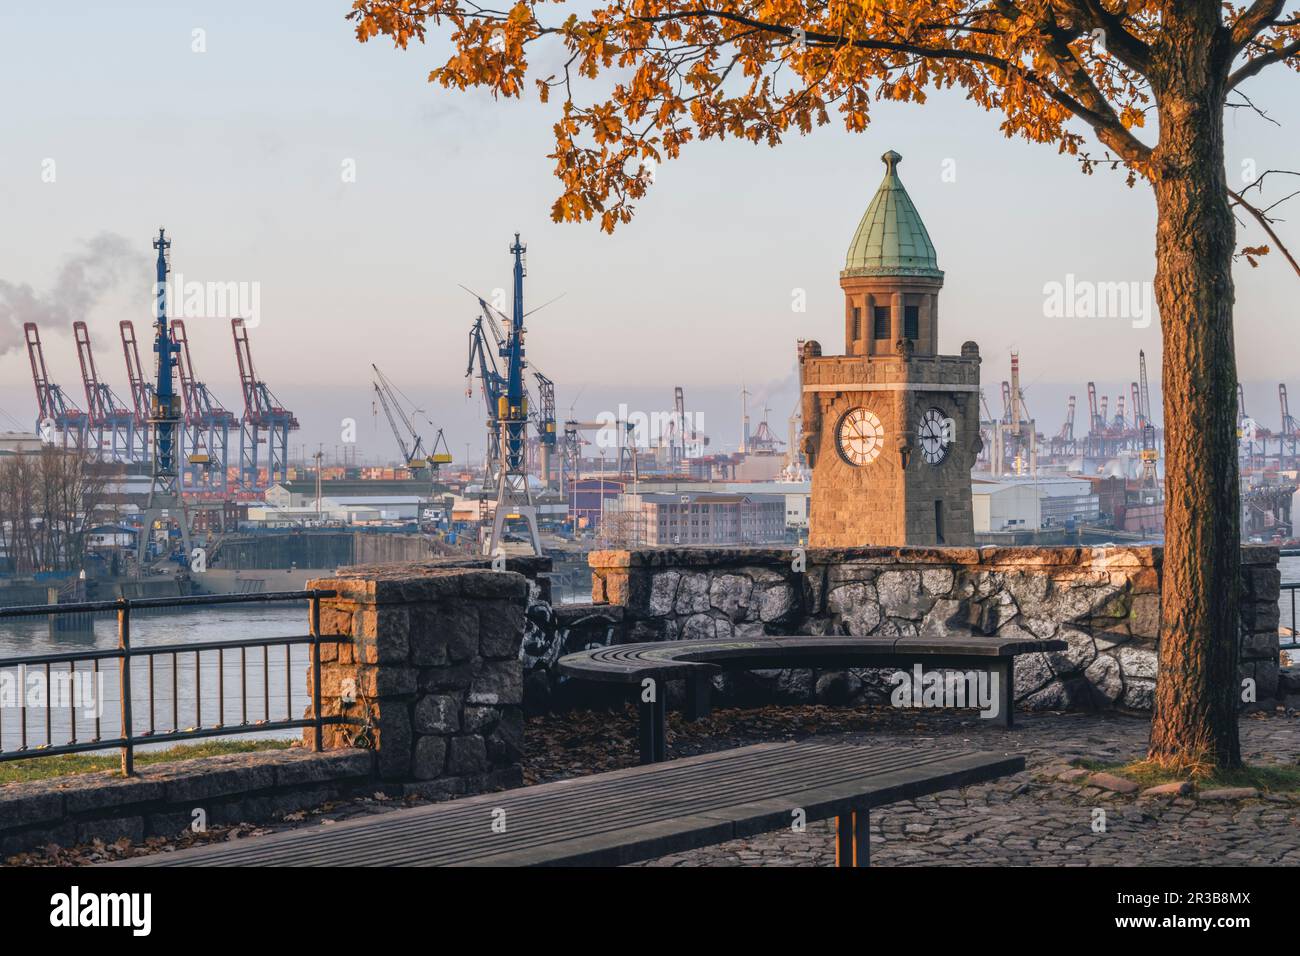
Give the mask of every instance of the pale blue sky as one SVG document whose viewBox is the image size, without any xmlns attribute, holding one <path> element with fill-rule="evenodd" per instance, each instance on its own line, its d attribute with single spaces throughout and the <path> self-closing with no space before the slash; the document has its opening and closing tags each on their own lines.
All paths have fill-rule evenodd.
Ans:
<svg viewBox="0 0 1300 956">
<path fill-rule="evenodd" d="M 940 312 L 943 350 L 974 338 L 985 356 L 984 381 L 993 402 L 1012 347 L 1020 350 L 1030 406 L 1048 432 L 1059 426 L 1066 395 L 1093 378 L 1113 395 L 1136 375 L 1137 349 L 1145 348 L 1158 383 L 1159 334 L 1124 321 L 1044 318 L 1043 285 L 1070 275 L 1101 282 L 1150 280 L 1153 270 L 1153 204 L 1146 188 L 1127 189 L 1114 173 L 1084 177 L 1052 148 L 1005 140 L 994 116 L 945 93 L 924 107 L 877 104 L 868 133 L 854 137 L 833 126 L 774 150 L 733 142 L 691 145 L 681 161 L 663 166 L 635 221 L 608 238 L 593 225 L 551 224 L 553 108 L 446 91 L 424 82 L 442 44 L 399 53 L 385 42 L 355 43 L 343 0 L 65 3 L 0 7 L 0 85 L 6 100 L 0 154 L 0 280 L 48 291 L 62 263 L 99 233 L 119 234 L 140 247 L 139 283 L 109 295 L 87 314 L 104 376 L 126 394 L 116 334 L 118 319 L 148 320 L 149 239 L 161 223 L 173 235 L 173 266 L 188 278 L 260 282 L 262 319 L 252 338 L 259 373 L 304 420 L 303 441 L 330 443 L 342 415 L 364 420 L 363 437 L 373 434 L 367 372 L 372 361 L 430 407 L 460 455 L 467 440 L 478 446 L 479 399 L 464 400 L 465 340 L 474 305 L 457 284 L 488 290 L 509 284 L 509 237 L 518 229 L 529 244 L 529 305 L 567 295 L 529 320 L 529 354 L 557 384 L 561 409 L 587 418 L 624 400 L 641 409 L 667 407 L 674 384 L 687 386 L 724 446 L 738 433 L 740 381 L 772 396 L 774 427 L 783 436 L 795 338 L 811 337 L 836 350 L 842 335 L 838 272 L 854 229 L 882 174 L 879 154 L 891 147 L 905 156 L 899 172 L 928 226 L 947 277 Z M 1296 279 L 1272 256 L 1258 269 L 1238 268 L 1237 351 L 1249 398 L 1267 424 L 1276 417 L 1276 382 L 1293 374 Z M 1228 116 L 1229 176 L 1236 183 L 1245 158 L 1263 168 L 1300 165 L 1299 78 L 1274 67 L 1247 90 L 1284 125 L 1279 129 L 1242 110 Z M 199 375 L 232 407 L 238 398 L 228 322 L 190 323 Z M 25 354 L 0 354 L 0 408 L 27 424 L 34 411 Z M 70 333 L 44 329 L 51 374 L 79 397 Z M 795 288 L 807 290 L 807 313 L 790 310 Z M 206 30 L 206 53 L 191 52 L 193 29 Z M 346 159 L 356 160 L 356 183 L 340 182 Z M 56 182 L 41 182 L 45 159 L 56 160 Z M 941 178 L 948 159 L 957 181 Z"/>
</svg>

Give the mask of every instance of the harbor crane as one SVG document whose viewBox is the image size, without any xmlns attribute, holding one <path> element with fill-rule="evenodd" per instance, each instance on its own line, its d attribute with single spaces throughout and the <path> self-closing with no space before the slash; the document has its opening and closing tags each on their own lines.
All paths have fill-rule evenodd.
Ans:
<svg viewBox="0 0 1300 956">
<path fill-rule="evenodd" d="M 59 385 L 52 383 L 49 379 L 38 328 L 36 324 L 28 322 L 23 327 L 37 398 L 38 415 L 37 422 L 37 432 L 45 443 L 52 444 L 55 440 L 55 432 L 58 432 L 63 448 L 81 454 L 91 450 L 87 448 L 89 437 L 87 416 L 63 390 Z"/>
<path fill-rule="evenodd" d="M 495 356 L 499 350 L 499 336 L 494 335 L 490 346 L 488 339 L 489 332 L 485 332 L 485 319 L 491 331 L 493 320 L 486 302 L 479 298 L 483 311 L 471 328 L 469 336 L 469 357 L 466 374 L 467 378 L 471 378 L 477 368 L 486 409 L 487 437 L 485 459 L 485 482 L 496 476 L 499 451 L 499 427 L 497 419 L 500 397 L 505 391 L 505 379 L 499 372 Z M 472 383 L 467 390 L 472 395 Z"/>
<path fill-rule="evenodd" d="M 1070 395 L 1068 399 L 1067 412 L 1064 424 L 1058 434 L 1058 441 L 1065 443 L 1070 443 L 1074 441 L 1074 431 L 1076 400 L 1076 395 Z"/>
<path fill-rule="evenodd" d="M 87 404 L 87 426 L 93 435 L 93 441 L 99 452 L 101 460 L 117 463 L 133 463 L 147 458 L 148 450 L 142 439 L 143 435 L 137 433 L 133 411 L 126 406 L 109 385 L 101 381 L 94 357 L 87 326 L 84 321 L 74 321 L 73 331 Z"/>
<path fill-rule="evenodd" d="M 288 433 L 299 428 L 298 421 L 292 412 L 283 407 L 264 381 L 258 380 L 253 364 L 247 328 L 242 318 L 234 318 L 231 322 L 244 404 L 244 413 L 241 421 L 239 483 L 247 491 L 259 491 L 286 480 L 288 465 Z M 266 450 L 264 459 L 261 450 L 264 445 Z M 265 482 L 260 478 L 265 469 Z"/>
<path fill-rule="evenodd" d="M 466 377 L 471 379 L 478 372 L 486 407 L 488 436 L 485 473 L 489 478 L 497 475 L 500 425 L 499 412 L 501 399 L 508 389 L 508 377 L 502 374 L 496 360 L 508 355 L 508 335 L 502 330 L 502 322 L 509 326 L 513 320 L 494 308 L 481 296 L 466 288 L 478 301 L 481 312 L 471 327 L 469 335 L 469 354 Z M 552 471 L 551 460 L 558 443 L 557 421 L 553 381 L 533 366 L 532 372 L 537 385 L 539 400 L 535 405 L 525 381 L 523 392 L 525 405 L 529 408 L 528 419 L 534 427 L 538 452 L 537 469 L 544 489 L 551 486 Z M 525 313 L 525 318 L 544 306 Z M 467 389 L 467 395 L 472 395 L 472 383 Z"/>
<path fill-rule="evenodd" d="M 497 486 L 491 530 L 483 542 L 483 554 L 494 555 L 501 553 L 505 538 L 507 521 L 524 522 L 533 554 L 543 554 L 527 471 L 527 430 L 530 420 L 538 425 L 539 418 L 530 418 L 526 374 L 523 282 L 526 272 L 526 248 L 517 232 L 509 250 L 514 259 L 512 312 L 504 333 L 498 326 L 491 306 L 480 296 L 476 296 L 483 312 L 471 329 L 467 376 L 472 376 L 477 363 L 488 414 L 488 467 L 484 481 L 494 478 Z M 550 413 L 549 431 L 553 439 L 555 427 L 553 402 Z M 496 358 L 504 360 L 499 367 Z"/>
<path fill-rule="evenodd" d="M 168 323 L 167 276 L 170 270 L 169 251 L 171 244 L 161 227 L 152 244 L 157 251 L 156 268 L 155 341 L 156 373 L 148 422 L 152 438 L 151 482 L 137 543 L 137 567 L 143 570 L 146 551 L 155 526 L 165 530 L 171 522 L 178 523 L 186 562 L 192 557 L 189 513 L 180 488 L 177 458 L 181 420 L 181 398 L 175 391 L 174 369 L 179 348 L 172 337 Z M 159 549 L 165 559 L 169 550 L 164 539 Z"/>
<path fill-rule="evenodd" d="M 413 471 L 419 472 L 428 467 L 432 477 L 436 480 L 440 465 L 452 462 L 442 428 L 437 430 L 431 449 L 426 451 L 423 438 L 418 432 L 397 398 L 402 394 L 380 370 L 377 365 L 371 364 L 375 377 L 372 384 L 400 450 L 404 464 Z M 406 399 L 416 413 L 421 411 Z"/>
<path fill-rule="evenodd" d="M 144 437 L 146 447 L 150 447 L 149 428 L 148 423 L 153 397 L 153 384 L 145 378 L 140 360 L 138 347 L 133 324 L 130 320 L 122 320 L 119 325 L 132 403 L 135 426 L 138 433 Z"/>
<path fill-rule="evenodd" d="M 186 466 L 182 473 L 183 490 L 224 495 L 228 489 L 228 455 L 230 432 L 238 426 L 238 419 L 211 393 L 206 384 L 195 377 L 187 334 L 183 320 L 176 319 L 171 322 L 173 339 L 178 347 L 177 364 L 184 406 L 184 424 L 181 441 Z"/>
</svg>

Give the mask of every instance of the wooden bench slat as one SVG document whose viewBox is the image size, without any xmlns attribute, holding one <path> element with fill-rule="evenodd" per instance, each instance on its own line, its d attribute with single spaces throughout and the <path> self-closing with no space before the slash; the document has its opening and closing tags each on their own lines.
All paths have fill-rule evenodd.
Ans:
<svg viewBox="0 0 1300 956">
<path fill-rule="evenodd" d="M 155 866 L 368 865 L 473 865 L 614 864 L 632 862 L 789 825 L 794 808 L 803 809 L 809 822 L 1023 770 L 1023 758 L 982 753 L 955 753 L 925 748 L 858 746 L 807 741 L 800 743 L 765 744 L 417 808 L 397 810 L 351 821 L 123 861 L 117 865 Z M 491 829 L 493 809 L 505 810 L 506 833 L 496 835 Z"/>
<path fill-rule="evenodd" d="M 789 667 L 801 658 L 834 659 L 840 664 L 868 666 L 878 658 L 883 666 L 917 655 L 957 658 L 1007 658 L 1026 653 L 1067 650 L 1068 645 L 1062 640 L 983 637 L 903 637 L 895 638 L 810 635 L 806 636 L 770 636 L 740 640 L 691 640 L 635 643 L 596 648 L 567 655 L 559 659 L 560 672 L 583 679 L 632 683 L 647 677 L 684 677 L 693 672 L 712 672 L 731 662 L 754 659 L 766 667 L 786 660 Z"/>
</svg>

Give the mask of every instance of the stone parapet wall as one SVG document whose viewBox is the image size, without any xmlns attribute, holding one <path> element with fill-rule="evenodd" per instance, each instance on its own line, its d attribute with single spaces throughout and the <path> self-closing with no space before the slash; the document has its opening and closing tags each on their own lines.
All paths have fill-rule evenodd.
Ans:
<svg viewBox="0 0 1300 956">
<path fill-rule="evenodd" d="M 1016 700 L 1028 709 L 1115 707 L 1143 711 L 1152 707 L 1160 632 L 1161 549 L 1156 547 L 904 548 L 843 549 L 676 549 L 592 552 L 593 600 L 623 606 L 625 640 L 744 639 L 765 634 L 829 634 L 930 637 L 987 635 L 1062 639 L 1070 646 L 1064 652 L 1020 656 L 1017 661 Z M 1278 550 L 1267 546 L 1243 547 L 1241 677 L 1254 680 L 1259 701 L 1273 698 L 1278 683 Z M 821 673 L 785 670 L 720 681 L 722 691 L 770 692 L 781 699 L 885 700 L 890 686 L 882 672 Z"/>
<path fill-rule="evenodd" d="M 194 827 L 268 823 L 286 814 L 375 790 L 372 753 L 355 750 L 316 754 L 302 748 L 215 756 L 138 767 L 134 777 L 107 772 L 74 775 L 0 786 L 0 859 L 50 844 L 68 846 L 125 839 L 137 844 L 153 837 L 172 838 Z"/>
<path fill-rule="evenodd" d="M 321 603 L 321 635 L 352 637 L 353 643 L 323 650 L 321 672 L 322 712 L 328 716 L 342 714 L 364 725 L 361 741 L 355 725 L 331 725 L 325 730 L 326 749 L 367 744 L 376 750 L 377 770 L 383 780 L 419 782 L 411 791 L 433 797 L 476 792 L 521 783 L 520 758 L 523 734 L 521 645 L 530 584 L 521 573 L 422 565 L 379 565 L 345 569 L 336 577 L 309 582 L 308 588 L 333 589 L 339 595 Z M 354 687 L 357 700 L 348 704 L 343 696 Z"/>
</svg>

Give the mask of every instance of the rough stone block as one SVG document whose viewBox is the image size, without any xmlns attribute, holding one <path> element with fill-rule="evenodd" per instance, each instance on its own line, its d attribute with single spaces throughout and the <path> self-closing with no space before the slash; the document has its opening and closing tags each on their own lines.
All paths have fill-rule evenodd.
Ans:
<svg viewBox="0 0 1300 956">
<path fill-rule="evenodd" d="M 1277 567 L 1267 567 L 1251 566 L 1243 569 L 1243 576 L 1248 582 L 1249 594 L 1257 600 L 1269 599 L 1276 600 L 1279 593 L 1281 580 L 1280 571 Z"/>
<path fill-rule="evenodd" d="M 1112 703 L 1118 701 L 1123 692 L 1123 680 L 1120 665 L 1115 658 L 1107 654 L 1101 654 L 1093 660 L 1084 672 L 1084 676 L 1102 700 Z"/>
<path fill-rule="evenodd" d="M 124 838 L 135 844 L 143 842 L 145 833 L 145 818 L 139 815 L 134 816 L 84 821 L 76 824 L 75 843 L 87 844 L 98 840 L 108 845 Z"/>
<path fill-rule="evenodd" d="M 456 622 L 450 620 L 442 605 L 431 603 L 421 603 L 409 605 L 409 638 L 411 663 L 422 666 L 445 664 L 448 660 L 448 627 L 456 627 Z"/>
<path fill-rule="evenodd" d="M 525 725 L 522 710 L 517 707 L 504 707 L 499 709 L 499 720 L 494 728 L 489 731 L 486 740 L 487 751 L 490 763 L 498 767 L 516 763 L 522 755 L 524 746 L 524 731 Z"/>
<path fill-rule="evenodd" d="M 478 653 L 485 658 L 512 658 L 518 655 L 524 632 L 524 607 L 522 603 L 497 601 L 483 604 L 479 609 L 478 633 L 479 637 Z"/>
<path fill-rule="evenodd" d="M 409 615 L 406 607 L 394 606 L 363 608 L 358 615 L 358 632 L 356 636 L 357 653 L 360 660 L 368 664 L 405 662 L 409 655 Z"/>
<path fill-rule="evenodd" d="M 448 659 L 454 662 L 469 661 L 479 654 L 479 604 L 470 601 L 456 600 L 439 605 L 442 616 L 436 625 L 441 631 L 441 635 L 446 644 Z"/>
<path fill-rule="evenodd" d="M 469 661 L 445 666 L 421 668 L 418 673 L 418 690 L 425 692 L 467 689 L 470 685 L 475 667 Z"/>
<path fill-rule="evenodd" d="M 429 780 L 441 777 L 445 769 L 448 747 L 447 738 L 440 736 L 421 736 L 416 738 L 412 759 L 411 775 L 417 780 Z"/>
<path fill-rule="evenodd" d="M 676 614 L 681 615 L 707 612 L 710 608 L 710 576 L 706 573 L 689 573 L 682 576 L 679 586 L 674 608 Z"/>
<path fill-rule="evenodd" d="M 1129 622 L 1130 632 L 1135 636 L 1147 639 L 1154 639 L 1159 637 L 1161 620 L 1160 611 L 1160 600 L 1158 594 L 1139 594 L 1133 596 L 1131 600 Z"/>
<path fill-rule="evenodd" d="M 1123 706 L 1132 710 L 1150 710 L 1153 706 L 1155 686 L 1155 681 L 1136 678 L 1130 679 L 1126 678 L 1122 702 Z"/>
<path fill-rule="evenodd" d="M 344 602 L 337 599 L 325 599 L 321 601 L 320 614 L 321 636 L 331 636 L 354 637 L 354 619 L 356 612 L 356 606 L 350 602 Z"/>
<path fill-rule="evenodd" d="M 485 773 L 488 767 L 486 744 L 482 736 L 476 735 L 464 735 L 451 738 L 447 767 L 448 775 L 465 776 Z"/>
<path fill-rule="evenodd" d="M 466 703 L 485 705 L 508 704 L 513 705 L 522 703 L 522 665 L 517 659 L 504 661 L 480 661 L 476 663 Z"/>
<path fill-rule="evenodd" d="M 1141 793 L 1142 798 L 1163 797 L 1179 797 L 1189 795 L 1192 791 L 1192 783 L 1185 781 L 1176 781 L 1169 783 L 1163 784 L 1144 789 Z"/>
<path fill-rule="evenodd" d="M 1091 774 L 1087 779 L 1088 784 L 1102 789 L 1124 794 L 1134 793 L 1138 791 L 1139 785 L 1131 780 L 1107 773 L 1101 772 Z"/>
<path fill-rule="evenodd" d="M 416 703 L 413 716 L 413 727 L 418 734 L 451 734 L 459 731 L 461 722 L 461 703 L 459 697 L 445 694 L 432 694 L 421 697 Z"/>
<path fill-rule="evenodd" d="M 714 575 L 710 583 L 709 598 L 711 606 L 721 612 L 733 621 L 743 620 L 747 613 L 753 588 L 753 582 L 749 577 L 740 574 L 723 573 Z"/>
<path fill-rule="evenodd" d="M 356 666 L 355 671 L 358 690 L 362 694 L 371 699 L 409 695 L 417 691 L 417 670 L 411 667 L 396 665 L 386 665 L 366 664 Z M 328 686 L 323 682 L 323 689 Z"/>
<path fill-rule="evenodd" d="M 132 804 L 162 799 L 164 795 L 163 781 L 145 776 L 126 778 L 114 773 L 103 773 L 65 778 L 64 805 L 68 814 L 107 810 Z M 8 823 L 7 806 L 0 800 L 0 822 Z"/>
<path fill-rule="evenodd" d="M 378 721 L 375 742 L 378 772 L 382 779 L 391 780 L 404 779 L 410 771 L 412 760 L 412 730 L 409 712 L 406 707 L 384 706 Z"/>
<path fill-rule="evenodd" d="M 1155 650 L 1143 647 L 1125 646 L 1118 649 L 1115 653 L 1125 678 L 1139 678 L 1155 680 L 1157 674 L 1158 662 L 1158 655 Z"/>
<path fill-rule="evenodd" d="M 13 827 L 60 820 L 64 812 L 64 797 L 56 788 L 46 783 L 16 788 L 0 788 L 0 827 Z"/>
</svg>

